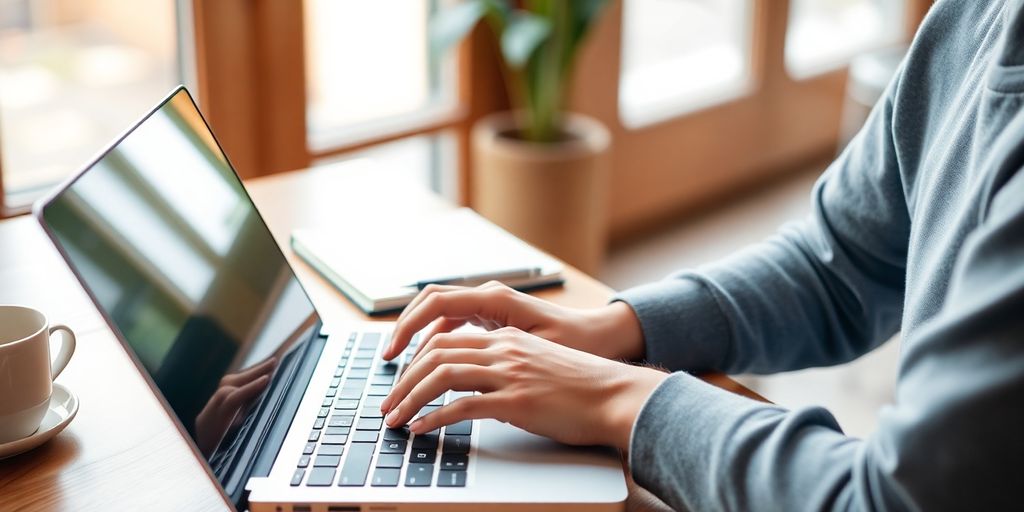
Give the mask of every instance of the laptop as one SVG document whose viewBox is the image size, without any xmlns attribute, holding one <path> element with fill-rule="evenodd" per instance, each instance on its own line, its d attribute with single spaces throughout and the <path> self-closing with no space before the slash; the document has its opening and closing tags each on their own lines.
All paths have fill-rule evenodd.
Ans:
<svg viewBox="0 0 1024 512">
<path fill-rule="evenodd" d="M 384 427 L 379 406 L 421 340 L 393 362 L 383 362 L 379 353 L 389 342 L 393 324 L 385 322 L 348 322 L 319 316 L 185 87 L 177 88 L 79 173 L 34 206 L 34 213 L 207 471 L 234 507 L 262 511 L 525 510 L 535 509 L 620 510 L 628 493 L 619 454 L 607 448 L 571 448 L 493 420 L 466 421 L 421 435 Z M 425 407 L 421 415 L 467 395 L 449 390 Z M 372 250 L 354 239 L 350 250 Z"/>
</svg>

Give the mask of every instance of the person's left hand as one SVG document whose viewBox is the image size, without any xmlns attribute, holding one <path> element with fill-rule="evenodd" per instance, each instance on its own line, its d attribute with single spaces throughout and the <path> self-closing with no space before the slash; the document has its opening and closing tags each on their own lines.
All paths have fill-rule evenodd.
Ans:
<svg viewBox="0 0 1024 512">
<path fill-rule="evenodd" d="M 423 406 L 449 389 L 456 391 L 479 391 L 484 394 L 464 397 L 416 420 L 408 427 L 417 434 L 468 419 L 493 418 L 564 443 L 580 445 L 608 445 L 628 450 L 632 426 L 644 401 L 668 375 L 655 369 L 624 364 L 554 343 L 517 329 L 508 327 L 485 333 L 444 333 L 432 337 L 412 361 L 381 406 L 388 426 L 395 427 L 406 424 Z"/>
</svg>

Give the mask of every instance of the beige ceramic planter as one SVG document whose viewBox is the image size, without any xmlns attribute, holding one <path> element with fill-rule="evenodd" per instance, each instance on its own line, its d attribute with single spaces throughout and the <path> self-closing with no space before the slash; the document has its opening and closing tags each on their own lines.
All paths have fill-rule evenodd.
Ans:
<svg viewBox="0 0 1024 512">
<path fill-rule="evenodd" d="M 604 256 L 607 233 L 606 219 L 610 160 L 610 135 L 602 124 L 592 118 L 567 113 L 563 129 L 568 136 L 564 142 L 542 144 L 524 141 L 515 137 L 519 127 L 512 113 L 506 112 L 484 117 L 474 126 L 472 139 L 473 177 L 473 206 L 484 216 L 517 236 L 591 274 L 597 274 Z"/>
</svg>

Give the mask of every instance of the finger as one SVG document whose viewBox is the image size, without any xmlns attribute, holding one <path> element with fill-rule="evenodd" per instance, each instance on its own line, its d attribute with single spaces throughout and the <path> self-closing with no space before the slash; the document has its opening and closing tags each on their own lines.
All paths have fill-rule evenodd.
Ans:
<svg viewBox="0 0 1024 512">
<path fill-rule="evenodd" d="M 494 370 L 488 367 L 472 364 L 442 364 L 415 385 L 410 391 L 386 417 L 386 423 L 391 427 L 403 425 L 407 422 L 428 403 L 450 389 L 457 391 L 476 391 L 489 392 L 497 387 L 499 379 Z"/>
<path fill-rule="evenodd" d="M 269 382 L 270 376 L 264 375 L 243 386 L 237 388 L 226 397 L 222 405 L 222 410 L 236 410 L 256 397 L 261 392 L 262 392 Z"/>
<path fill-rule="evenodd" d="M 494 286 L 469 288 L 433 294 L 427 297 L 400 322 L 396 325 L 394 339 L 404 340 L 407 345 L 407 340 L 412 334 L 421 330 L 431 322 L 440 317 L 461 318 L 469 318 L 475 316 L 485 318 L 495 316 L 495 312 L 511 309 L 515 305 L 509 301 L 513 296 L 505 292 L 503 287 Z M 393 357 L 396 353 L 388 353 Z"/>
<path fill-rule="evenodd" d="M 277 367 L 277 361 L 276 357 L 270 357 L 262 362 L 235 374 L 225 375 L 220 382 L 222 386 L 240 387 L 252 381 L 260 376 L 271 373 Z"/>
<path fill-rule="evenodd" d="M 399 381 L 407 375 L 430 351 L 440 349 L 481 349 L 486 348 L 492 345 L 494 341 L 490 333 L 480 333 L 464 332 L 462 333 L 445 333 L 434 336 L 421 344 L 416 354 L 411 361 L 407 364 Z"/>
<path fill-rule="evenodd" d="M 429 341 L 439 334 L 447 334 L 461 327 L 467 323 L 472 321 L 475 317 L 468 319 L 453 318 L 443 317 L 435 322 L 432 327 L 425 336 L 421 338 L 422 341 L 414 354 L 414 358 L 422 352 L 427 345 Z"/>
<path fill-rule="evenodd" d="M 420 434 L 466 420 L 492 418 L 507 422 L 507 408 L 501 391 L 480 395 L 476 395 L 464 397 L 457 400 L 413 421 L 409 428 L 414 434 Z"/>
<path fill-rule="evenodd" d="M 438 349 L 421 364 L 414 367 L 407 367 L 389 394 L 381 404 L 381 411 L 387 412 L 404 397 L 415 383 L 424 378 L 435 368 L 441 364 L 450 363 L 463 363 L 483 365 L 489 365 L 495 357 L 478 349 L 486 346 L 484 342 L 467 340 L 463 342 L 452 342 L 452 346 L 457 348 L 446 348 Z M 452 334 L 443 336 L 457 336 Z"/>
<path fill-rule="evenodd" d="M 385 359 L 390 360 L 400 354 L 408 345 L 409 341 L 413 335 L 439 316 L 458 316 L 453 314 L 437 314 L 421 320 L 413 327 L 404 327 L 409 317 L 421 309 L 422 304 L 430 301 L 432 297 L 455 292 L 463 292 L 482 291 L 504 287 L 500 282 L 490 281 L 474 288 L 470 288 L 448 285 L 427 285 L 402 312 L 396 322 L 396 328 L 393 334 L 391 342 L 382 354 Z"/>
</svg>

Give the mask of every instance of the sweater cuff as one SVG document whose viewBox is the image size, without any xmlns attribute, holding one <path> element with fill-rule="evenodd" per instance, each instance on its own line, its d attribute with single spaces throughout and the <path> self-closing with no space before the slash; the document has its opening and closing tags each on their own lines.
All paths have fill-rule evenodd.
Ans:
<svg viewBox="0 0 1024 512">
<path fill-rule="evenodd" d="M 725 359 L 729 351 L 730 333 L 728 322 L 711 292 L 700 280 L 685 276 L 646 284 L 626 290 L 616 295 L 612 300 L 625 302 L 633 309 L 639 320 L 644 338 L 646 361 L 673 370 L 716 370 L 724 368 Z"/>
</svg>

